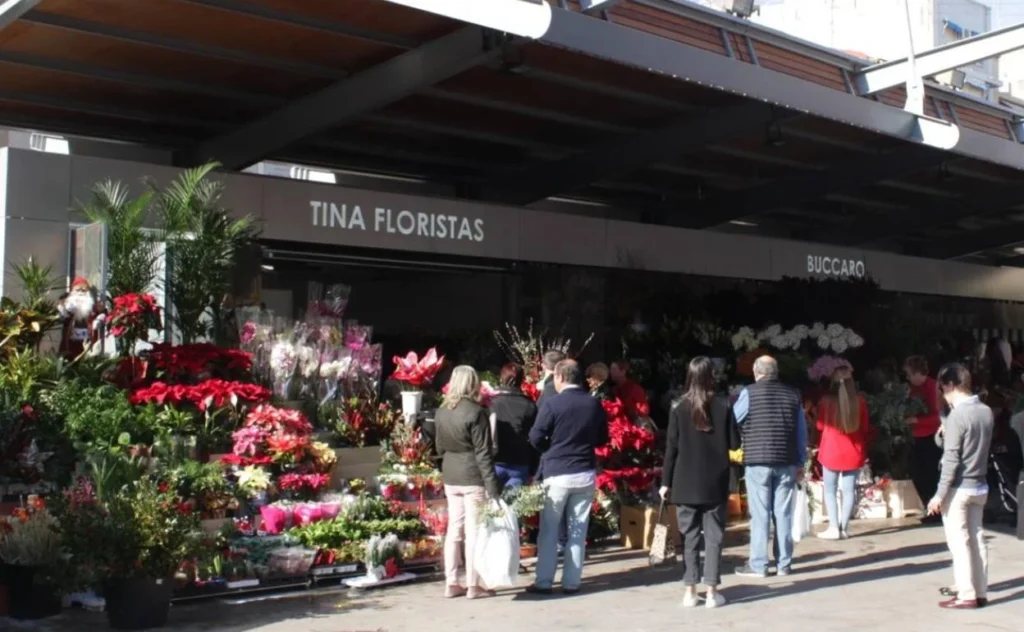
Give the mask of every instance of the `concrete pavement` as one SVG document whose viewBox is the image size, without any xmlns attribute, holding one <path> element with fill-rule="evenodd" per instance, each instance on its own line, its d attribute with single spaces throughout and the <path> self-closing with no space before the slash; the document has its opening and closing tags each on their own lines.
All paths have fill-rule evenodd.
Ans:
<svg viewBox="0 0 1024 632">
<path fill-rule="evenodd" d="M 245 605 L 228 605 L 216 602 L 174 607 L 169 629 L 179 632 L 481 632 L 492 629 L 662 632 L 667 629 L 767 632 L 776 629 L 809 629 L 818 632 L 862 632 L 873 629 L 924 632 L 974 629 L 1020 631 L 1024 625 L 1024 543 L 1003 532 L 990 534 L 990 606 L 982 611 L 940 611 L 937 588 L 953 581 L 942 529 L 918 527 L 911 522 L 872 521 L 854 523 L 854 537 L 845 542 L 826 542 L 811 538 L 798 544 L 793 576 L 759 581 L 725 575 L 722 590 L 731 603 L 721 610 L 680 609 L 679 567 L 649 570 L 644 555 L 619 549 L 600 552 L 586 566 L 582 593 L 576 596 L 539 598 L 508 590 L 493 598 L 474 601 L 441 599 L 442 582 L 432 581 L 362 593 L 306 594 Z M 74 612 L 43 624 L 25 626 L 43 632 L 89 632 L 107 629 L 103 615 Z M 745 558 L 744 530 L 733 530 L 724 565 L 728 572 Z M 523 575 L 520 582 L 525 586 L 531 578 Z"/>
</svg>

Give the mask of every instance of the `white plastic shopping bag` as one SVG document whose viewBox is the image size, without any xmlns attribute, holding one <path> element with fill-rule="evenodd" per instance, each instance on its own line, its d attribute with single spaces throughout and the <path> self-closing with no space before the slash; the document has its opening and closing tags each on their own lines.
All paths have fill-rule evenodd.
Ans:
<svg viewBox="0 0 1024 632">
<path fill-rule="evenodd" d="M 795 488 L 793 495 L 793 501 L 794 505 L 792 515 L 792 538 L 794 542 L 799 542 L 810 533 L 811 519 L 809 504 L 809 498 L 805 486 L 801 484 Z"/>
<path fill-rule="evenodd" d="M 519 571 L 520 553 L 518 520 L 513 510 L 503 501 L 490 500 L 485 510 L 485 517 L 477 527 L 477 531 L 474 554 L 475 569 L 483 586 L 489 589 L 505 588 L 514 586 Z"/>
</svg>

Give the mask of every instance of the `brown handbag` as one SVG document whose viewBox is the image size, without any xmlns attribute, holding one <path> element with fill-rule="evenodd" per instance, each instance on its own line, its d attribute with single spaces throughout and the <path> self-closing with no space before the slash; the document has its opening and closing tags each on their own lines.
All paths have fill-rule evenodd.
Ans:
<svg viewBox="0 0 1024 632">
<path fill-rule="evenodd" d="M 653 537 L 649 557 L 649 565 L 653 567 L 676 561 L 676 552 L 674 540 L 669 530 L 669 525 L 663 521 L 664 516 L 665 504 L 663 499 L 659 506 L 657 521 L 653 529 Z"/>
</svg>

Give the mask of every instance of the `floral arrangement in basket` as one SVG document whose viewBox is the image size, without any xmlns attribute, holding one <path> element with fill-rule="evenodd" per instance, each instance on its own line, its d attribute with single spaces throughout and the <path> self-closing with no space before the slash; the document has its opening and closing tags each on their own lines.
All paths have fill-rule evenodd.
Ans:
<svg viewBox="0 0 1024 632">
<path fill-rule="evenodd" d="M 400 574 L 402 565 L 401 543 L 398 537 L 392 533 L 385 536 L 377 535 L 371 536 L 366 546 L 366 560 L 367 576 L 376 581 L 393 578 Z"/>
<path fill-rule="evenodd" d="M 863 338 L 850 329 L 836 323 L 826 325 L 819 322 L 810 326 L 798 325 L 788 330 L 784 330 L 781 325 L 775 324 L 758 331 L 748 327 L 741 327 L 731 339 L 734 350 L 744 352 L 767 346 L 778 351 L 798 351 L 806 347 L 809 351 L 830 352 L 837 354 L 863 346 L 864 342 Z"/>
<path fill-rule="evenodd" d="M 414 500 L 433 494 L 440 493 L 443 488 L 440 473 L 433 462 L 431 445 L 420 429 L 403 424 L 397 424 L 389 439 L 381 444 L 382 462 L 379 470 L 378 483 L 382 495 L 389 500 L 401 500 L 406 493 Z"/>
</svg>

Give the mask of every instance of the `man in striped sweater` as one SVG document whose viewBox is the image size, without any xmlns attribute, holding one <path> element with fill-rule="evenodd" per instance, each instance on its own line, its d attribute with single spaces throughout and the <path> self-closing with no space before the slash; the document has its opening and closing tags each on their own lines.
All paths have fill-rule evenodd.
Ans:
<svg viewBox="0 0 1024 632">
<path fill-rule="evenodd" d="M 777 569 L 780 576 L 790 575 L 794 548 L 792 536 L 793 500 L 796 485 L 802 479 L 807 447 L 807 428 L 800 392 L 779 381 L 777 360 L 769 356 L 763 356 L 755 361 L 753 369 L 755 382 L 743 390 L 734 405 L 734 414 L 742 430 L 745 469 L 745 481 L 751 518 L 749 563 L 736 571 L 739 576 L 761 578 L 768 575 L 768 546 L 773 522 L 775 527 Z"/>
</svg>

